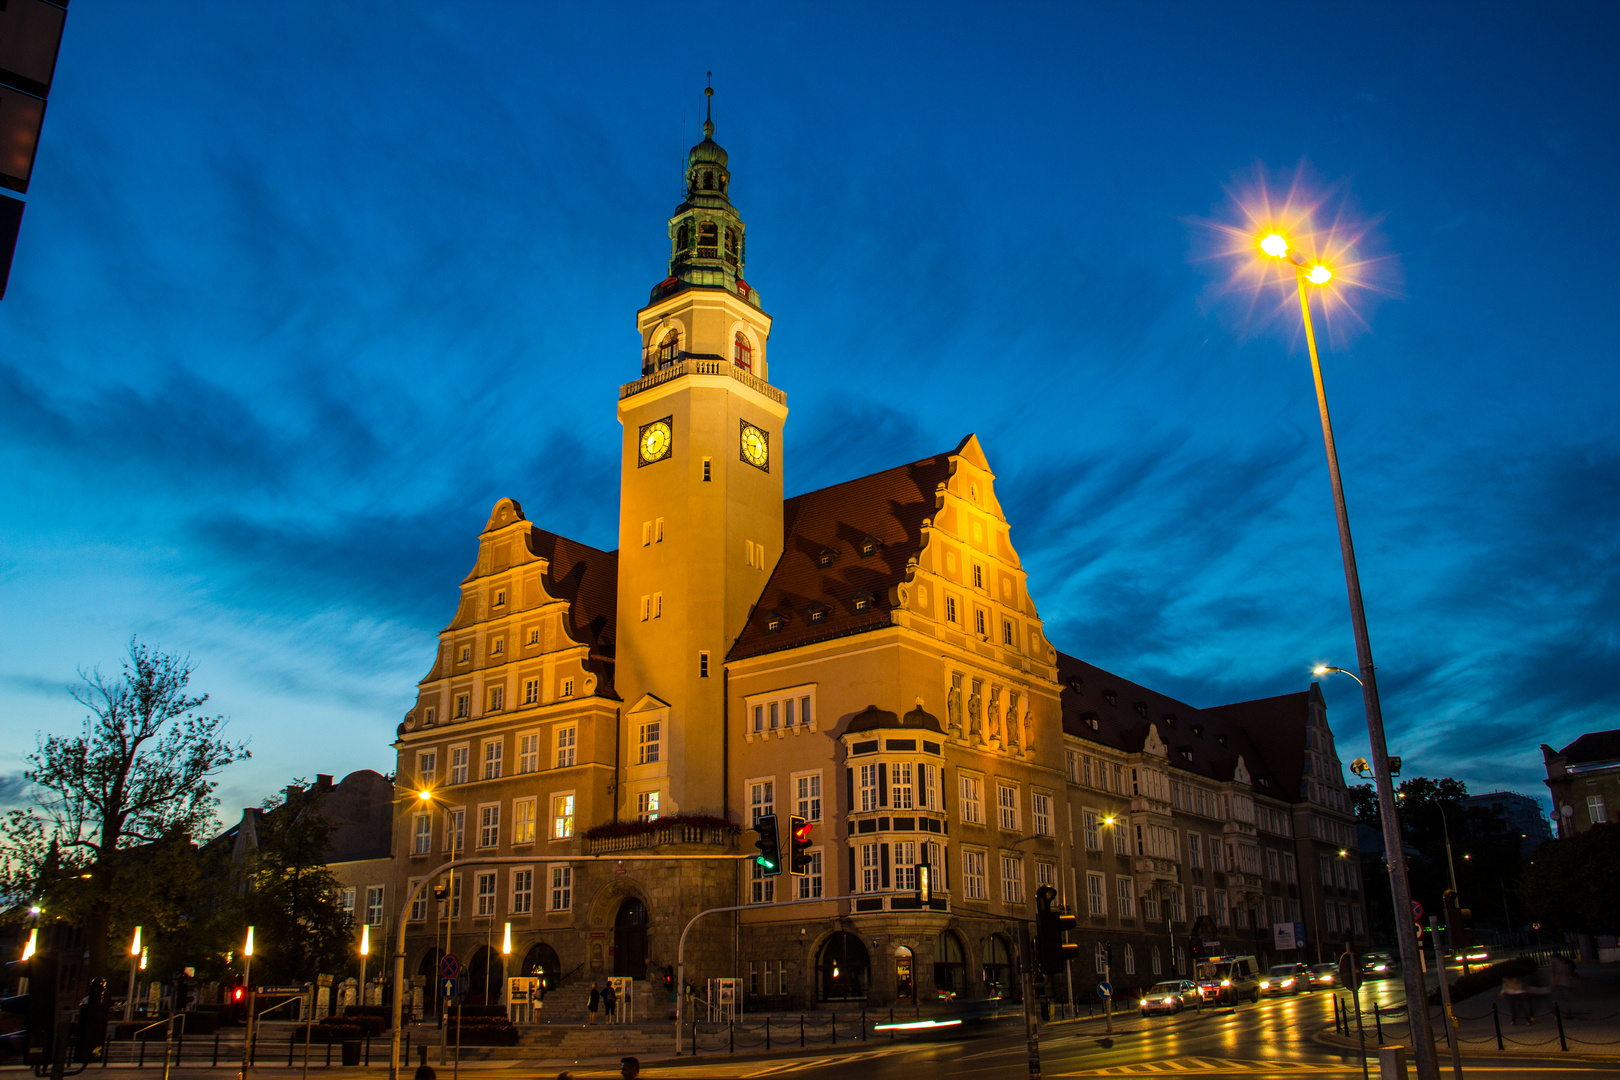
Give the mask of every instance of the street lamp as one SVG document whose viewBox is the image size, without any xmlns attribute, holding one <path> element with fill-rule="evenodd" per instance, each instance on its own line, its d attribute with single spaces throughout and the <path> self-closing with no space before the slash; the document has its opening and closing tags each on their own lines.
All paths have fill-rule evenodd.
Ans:
<svg viewBox="0 0 1620 1080">
<path fill-rule="evenodd" d="M 359 948 L 359 954 L 361 959 L 360 972 L 360 979 L 357 990 L 357 1005 L 365 1005 L 365 984 L 367 961 L 369 950 L 369 924 L 362 924 L 362 936 Z"/>
<path fill-rule="evenodd" d="M 254 948 L 254 927 L 250 925 L 247 929 L 243 952 L 244 958 L 244 972 L 243 981 L 248 1003 L 242 1067 L 240 1071 L 240 1080 L 247 1080 L 251 1064 L 250 1055 L 253 1044 L 253 1031 L 256 1005 L 251 983 L 251 965 Z"/>
<path fill-rule="evenodd" d="M 1323 261 L 1303 259 L 1280 233 L 1270 232 L 1258 242 L 1264 256 L 1287 264 L 1293 269 L 1316 393 L 1335 509 L 1359 670 L 1356 680 L 1362 687 L 1372 762 L 1389 865 L 1408 1016 L 1413 1034 L 1414 1063 L 1420 1080 L 1438 1080 L 1439 1072 L 1421 972 L 1420 953 L 1412 922 L 1401 915 L 1411 910 L 1411 896 L 1400 831 L 1372 655 L 1337 454 L 1310 310 L 1308 285 L 1325 286 L 1333 276 Z"/>
<path fill-rule="evenodd" d="M 138 925 L 134 929 L 132 941 L 129 953 L 130 957 L 130 967 L 124 1019 L 126 1023 L 133 1019 L 133 1008 L 137 968 L 138 964 L 142 957 L 142 946 L 141 941 L 142 927 Z"/>
</svg>

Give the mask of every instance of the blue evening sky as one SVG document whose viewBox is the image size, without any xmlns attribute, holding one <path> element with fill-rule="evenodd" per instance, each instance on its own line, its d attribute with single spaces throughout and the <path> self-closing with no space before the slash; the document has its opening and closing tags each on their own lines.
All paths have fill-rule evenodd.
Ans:
<svg viewBox="0 0 1620 1080">
<path fill-rule="evenodd" d="M 663 274 L 683 148 L 698 139 L 704 72 L 714 71 L 716 124 L 749 233 L 749 278 L 776 319 L 770 371 L 792 406 L 782 455 L 790 494 L 947 449 L 973 431 L 985 445 L 1049 636 L 1068 652 L 1202 706 L 1307 688 L 1313 663 L 1356 665 L 1308 361 L 1290 293 L 1234 286 L 1213 225 L 1244 220 L 1233 196 L 1303 178 L 1317 224 L 1359 237 L 1367 284 L 1322 329 L 1324 356 L 1392 746 L 1414 771 L 1541 794 L 1538 746 L 1617 725 L 1620 588 L 1620 352 L 1615 337 L 1620 10 L 1611 4 L 592 5 L 465 3 L 131 4 L 78 0 L 72 6 L 0 330 L 1 795 L 11 793 L 35 730 L 71 730 L 82 712 L 64 693 L 80 665 L 115 670 L 130 635 L 193 657 L 200 686 L 255 752 L 222 779 L 227 818 L 297 775 L 392 767 L 390 740 L 453 608 L 491 503 L 510 494 L 542 525 L 607 549 L 616 545 L 616 387 L 639 374 L 634 313 Z M 1324 685 L 1345 761 L 1366 750 L 1358 688 L 1341 676 Z"/>
</svg>

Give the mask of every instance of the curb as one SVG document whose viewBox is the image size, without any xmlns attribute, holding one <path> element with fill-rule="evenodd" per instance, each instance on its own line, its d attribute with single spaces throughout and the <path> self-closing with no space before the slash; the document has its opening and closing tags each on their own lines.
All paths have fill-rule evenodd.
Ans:
<svg viewBox="0 0 1620 1080">
<path fill-rule="evenodd" d="M 1620 1054 L 1605 1054 L 1582 1051 L 1515 1049 L 1497 1050 L 1472 1046 L 1464 1044 L 1460 1056 L 1462 1060 L 1482 1060 L 1496 1057 L 1519 1056 L 1543 1059 L 1552 1058 L 1563 1060 L 1608 1063 L 1620 1062 Z M 1313 1037 L 1314 1041 L 1326 1046 L 1354 1053 L 1360 1052 L 1360 1042 L 1355 1038 L 1337 1035 L 1329 1029 L 1318 1032 Z M 1369 1042 L 1367 1060 L 1376 1060 L 1377 1043 Z M 1450 1060 L 1443 1042 L 1436 1041 L 1436 1049 L 1443 1059 Z M 1385 1045 L 1405 1045 L 1399 1043 Z"/>
</svg>

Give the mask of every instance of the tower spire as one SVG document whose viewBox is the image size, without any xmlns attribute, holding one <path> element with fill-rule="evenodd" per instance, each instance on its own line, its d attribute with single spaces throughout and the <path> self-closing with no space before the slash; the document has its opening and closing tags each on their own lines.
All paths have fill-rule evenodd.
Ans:
<svg viewBox="0 0 1620 1080">
<path fill-rule="evenodd" d="M 706 117 L 703 129 L 706 138 L 712 138 L 714 127 L 712 120 L 712 100 L 713 96 L 712 81 L 712 71 L 708 72 L 709 84 L 705 89 L 706 103 Z"/>
</svg>

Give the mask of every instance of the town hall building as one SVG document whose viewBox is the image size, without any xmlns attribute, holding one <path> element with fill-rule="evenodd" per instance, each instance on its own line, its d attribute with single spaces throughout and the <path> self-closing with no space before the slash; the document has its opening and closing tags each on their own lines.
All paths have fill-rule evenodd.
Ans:
<svg viewBox="0 0 1620 1080">
<path fill-rule="evenodd" d="M 784 497 L 782 456 L 794 357 L 773 365 L 770 316 L 746 276 L 745 225 L 732 201 L 727 156 L 708 121 L 686 164 L 686 197 L 669 221 L 670 265 L 635 318 L 642 348 L 618 394 L 621 493 L 617 550 L 604 551 L 548 531 L 508 497 L 493 506 L 455 611 L 398 734 L 393 896 L 404 893 L 453 854 L 533 860 L 471 865 L 424 891 L 407 914 L 407 969 L 421 1007 L 433 1009 L 439 959 L 448 950 L 469 965 L 469 1000 L 499 996 L 500 974 L 543 973 L 550 985 L 672 974 L 683 929 L 706 908 L 742 908 L 703 917 L 686 937 L 686 979 L 738 977 L 751 1005 L 800 1009 L 1017 994 L 1016 947 L 1043 884 L 1079 919 L 1075 985 L 1090 986 L 1110 955 L 1115 982 L 1128 988 L 1187 971 L 1193 937 L 1268 961 L 1325 959 L 1367 932 L 1351 808 L 1319 690 L 1200 710 L 1064 654 L 1047 636 L 999 499 L 990 455 L 973 434 L 939 453 L 813 492 Z M 765 813 L 812 823 L 809 873 L 766 877 L 752 861 L 755 819 Z M 931 868 L 931 895 L 918 894 L 920 865 Z"/>
</svg>

